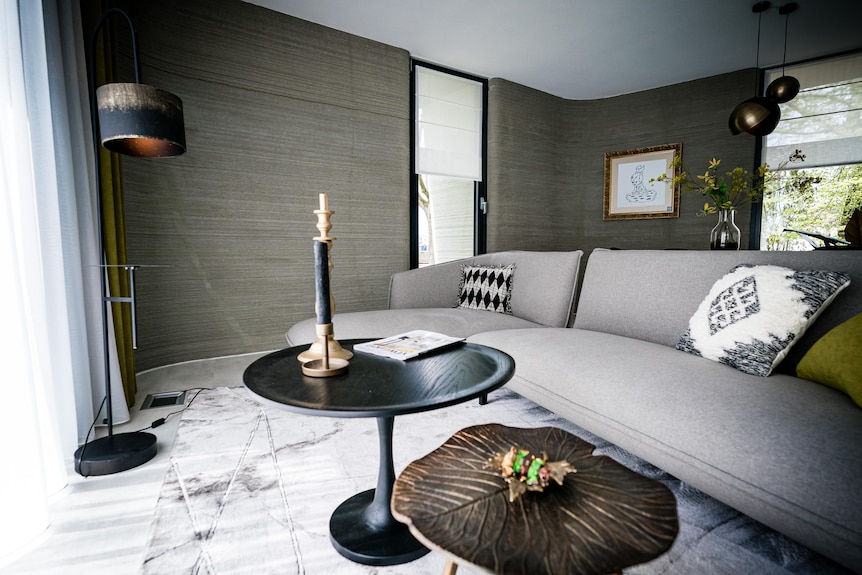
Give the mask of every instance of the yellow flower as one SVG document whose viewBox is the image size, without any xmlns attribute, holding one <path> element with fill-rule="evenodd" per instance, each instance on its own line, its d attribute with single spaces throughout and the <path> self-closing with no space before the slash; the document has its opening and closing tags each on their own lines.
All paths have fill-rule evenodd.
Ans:
<svg viewBox="0 0 862 575">
<path fill-rule="evenodd" d="M 708 170 L 704 175 L 698 175 L 697 178 L 706 182 L 708 182 L 711 180 L 711 176 Z"/>
</svg>

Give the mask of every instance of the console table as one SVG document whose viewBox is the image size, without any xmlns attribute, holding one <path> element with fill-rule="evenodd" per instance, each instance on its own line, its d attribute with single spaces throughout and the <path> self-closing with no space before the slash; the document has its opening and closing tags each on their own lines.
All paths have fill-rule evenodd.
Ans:
<svg viewBox="0 0 862 575">
<path fill-rule="evenodd" d="M 309 415 L 336 417 L 373 417 L 377 419 L 379 447 L 379 468 L 376 488 L 358 494 L 343 502 L 330 518 L 330 539 L 337 551 L 355 562 L 370 565 L 393 565 L 412 561 L 430 551 L 412 536 L 408 528 L 393 517 L 390 506 L 395 477 L 393 464 L 392 435 L 395 416 L 437 409 L 478 398 L 505 384 L 514 374 L 514 359 L 499 350 L 471 343 L 462 343 L 407 361 L 396 360 L 358 352 L 353 355 L 346 373 L 332 377 L 318 378 L 303 375 L 297 356 L 310 346 L 301 346 L 277 351 L 255 361 L 244 371 L 244 384 L 262 403 Z M 349 340 L 340 342 L 348 350 L 361 340 Z"/>
</svg>

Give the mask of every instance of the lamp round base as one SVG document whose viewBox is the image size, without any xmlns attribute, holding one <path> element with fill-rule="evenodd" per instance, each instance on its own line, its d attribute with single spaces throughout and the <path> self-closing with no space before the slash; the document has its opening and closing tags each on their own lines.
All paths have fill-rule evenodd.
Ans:
<svg viewBox="0 0 862 575">
<path fill-rule="evenodd" d="M 156 436 L 152 434 L 143 432 L 133 432 L 113 435 L 94 440 L 81 446 L 74 454 L 76 471 L 84 477 L 96 475 L 107 475 L 127 470 L 141 465 L 152 459 L 157 454 Z"/>
<path fill-rule="evenodd" d="M 365 517 L 365 511 L 374 499 L 375 490 L 371 489 L 353 496 L 342 503 L 334 512 L 330 520 L 330 538 L 333 545 L 340 554 L 357 563 L 368 565 L 381 566 L 402 564 L 415 560 L 431 551 L 420 543 L 410 532 L 406 524 L 398 523 L 393 519 L 393 525 L 382 528 L 369 525 Z"/>
</svg>

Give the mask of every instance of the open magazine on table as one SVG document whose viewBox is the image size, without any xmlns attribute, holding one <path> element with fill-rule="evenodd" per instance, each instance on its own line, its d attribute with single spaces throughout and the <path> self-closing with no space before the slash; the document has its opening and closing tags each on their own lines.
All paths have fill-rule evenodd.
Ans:
<svg viewBox="0 0 862 575">
<path fill-rule="evenodd" d="M 453 337 L 438 333 L 424 330 L 415 330 L 393 336 L 354 345 L 353 350 L 397 359 L 406 360 L 437 349 L 463 341 L 466 338 Z"/>
</svg>

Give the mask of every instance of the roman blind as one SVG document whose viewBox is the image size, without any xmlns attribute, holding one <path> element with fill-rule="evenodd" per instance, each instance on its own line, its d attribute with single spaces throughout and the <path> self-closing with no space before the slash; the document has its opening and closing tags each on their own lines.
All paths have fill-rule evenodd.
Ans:
<svg viewBox="0 0 862 575">
<path fill-rule="evenodd" d="M 781 106 L 781 119 L 775 131 L 765 139 L 765 161 L 775 169 L 791 155 L 795 149 L 801 149 L 806 156 L 805 163 L 795 162 L 787 167 L 792 169 L 862 163 L 862 53 L 786 67 L 786 74 L 798 78 L 801 86 L 800 93 L 793 99 Z M 782 68 L 766 71 L 766 85 L 782 75 Z"/>
<path fill-rule="evenodd" d="M 482 181 L 482 105 L 483 85 L 479 82 L 417 65 L 415 69 L 415 107 L 416 129 L 415 171 L 419 174 L 459 177 Z"/>
</svg>

